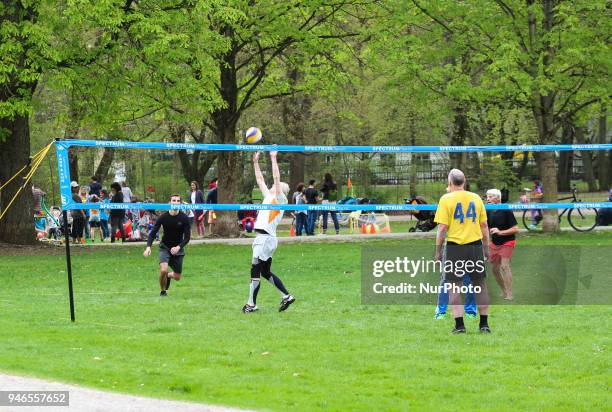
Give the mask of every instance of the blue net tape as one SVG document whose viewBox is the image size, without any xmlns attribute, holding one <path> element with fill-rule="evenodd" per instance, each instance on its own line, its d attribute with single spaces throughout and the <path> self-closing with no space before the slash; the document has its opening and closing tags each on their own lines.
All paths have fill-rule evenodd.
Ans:
<svg viewBox="0 0 612 412">
<path fill-rule="evenodd" d="M 475 146 L 344 146 L 266 145 L 214 144 L 204 144 L 116 141 L 104 141 L 72 139 L 68 140 L 56 140 L 56 148 L 62 205 L 62 209 L 138 209 L 161 210 L 177 209 L 182 210 L 227 210 L 231 211 L 248 210 L 298 210 L 337 211 L 341 212 L 348 211 L 404 211 L 437 210 L 437 204 L 395 204 L 361 205 L 325 204 L 311 205 L 275 204 L 271 205 L 251 204 L 189 204 L 171 205 L 167 203 L 123 203 L 119 204 L 103 203 L 74 203 L 71 197 L 68 155 L 68 148 L 72 146 L 97 147 L 107 147 L 127 149 L 190 150 L 217 151 L 262 151 L 305 152 L 347 153 L 370 152 L 385 153 L 436 152 L 492 152 L 527 151 L 612 150 L 612 144 L 556 145 Z M 612 202 L 580 202 L 578 203 L 487 204 L 486 209 L 522 210 L 539 209 L 612 208 Z"/>
<path fill-rule="evenodd" d="M 437 209 L 437 204 L 395 204 L 365 205 L 321 204 L 314 205 L 276 204 L 183 204 L 157 203 L 71 203 L 63 208 L 68 209 L 102 209 L 106 210 L 115 209 L 183 210 L 222 210 L 226 211 L 253 210 L 273 210 L 334 211 L 338 212 L 353 211 L 370 211 L 377 212 L 391 211 L 426 210 L 433 211 Z M 502 204 L 486 204 L 485 209 L 490 210 L 519 210 L 542 209 L 607 208 L 612 207 L 612 202 L 581 202 L 579 203 L 540 203 L 524 204 L 520 203 Z"/>
</svg>

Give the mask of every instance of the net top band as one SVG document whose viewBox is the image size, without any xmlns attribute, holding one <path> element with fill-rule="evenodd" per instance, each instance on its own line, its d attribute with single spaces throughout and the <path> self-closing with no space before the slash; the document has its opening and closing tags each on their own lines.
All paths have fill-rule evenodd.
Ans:
<svg viewBox="0 0 612 412">
<path fill-rule="evenodd" d="M 504 145 L 482 146 L 335 146 L 313 145 L 262 145 L 240 144 L 215 144 L 181 143 L 147 142 L 85 140 L 71 139 L 61 140 L 57 138 L 56 147 L 61 150 L 72 146 L 95 147 L 104 147 L 130 149 L 184 150 L 221 151 L 266 151 L 299 152 L 351 153 L 371 152 L 376 153 L 413 153 L 436 152 L 498 152 L 521 151 L 573 151 L 596 150 L 612 150 L 612 144 L 585 144 L 563 145 Z"/>
</svg>

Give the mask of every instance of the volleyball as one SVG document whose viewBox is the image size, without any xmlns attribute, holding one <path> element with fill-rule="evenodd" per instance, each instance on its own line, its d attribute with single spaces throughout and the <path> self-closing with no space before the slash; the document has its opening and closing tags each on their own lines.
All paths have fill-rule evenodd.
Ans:
<svg viewBox="0 0 612 412">
<path fill-rule="evenodd" d="M 246 132 L 246 142 L 250 144 L 254 144 L 259 142 L 262 138 L 262 134 L 261 130 L 256 127 L 250 127 Z"/>
</svg>

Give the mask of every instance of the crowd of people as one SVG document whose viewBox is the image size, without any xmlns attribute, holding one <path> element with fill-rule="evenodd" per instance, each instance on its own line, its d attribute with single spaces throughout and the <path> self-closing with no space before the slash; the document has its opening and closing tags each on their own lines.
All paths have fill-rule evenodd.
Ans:
<svg viewBox="0 0 612 412">
<path fill-rule="evenodd" d="M 114 244 L 119 237 L 122 242 L 131 241 L 147 241 L 148 236 L 159 215 L 153 210 L 135 208 L 124 209 L 108 209 L 104 208 L 78 209 L 70 210 L 68 215 L 69 235 L 73 242 L 82 244 L 88 241 L 93 243 L 97 240 L 101 242 L 109 241 Z M 93 176 L 88 184 L 81 185 L 75 181 L 70 183 L 72 199 L 75 203 L 137 203 L 141 200 L 134 194 L 126 182 L 113 182 L 108 189 L 104 187 L 97 176 Z M 60 208 L 54 205 L 46 211 L 43 208 L 45 194 L 38 186 L 32 186 L 34 220 L 38 239 L 62 240 L 64 224 Z M 205 235 L 207 225 L 210 230 L 216 219 L 214 211 L 195 210 L 187 212 L 192 227 L 201 238 Z M 190 189 L 186 197 L 192 203 L 217 203 L 217 178 L 209 182 L 206 197 L 201 190 L 197 182 L 191 182 Z"/>
<path fill-rule="evenodd" d="M 338 202 L 338 187 L 330 173 L 326 173 L 322 185 L 317 189 L 315 179 L 311 179 L 306 187 L 304 183 L 298 183 L 296 190 L 293 194 L 293 203 L 298 204 L 326 204 Z M 308 236 L 313 236 L 315 232 L 315 228 L 319 215 L 319 211 L 313 210 L 306 211 L 300 210 L 295 212 L 295 222 L 296 236 L 300 236 L 304 233 Z M 336 234 L 340 232 L 340 227 L 337 216 L 337 212 L 333 211 L 322 211 L 322 233 L 327 234 L 329 216 L 331 216 Z"/>
</svg>

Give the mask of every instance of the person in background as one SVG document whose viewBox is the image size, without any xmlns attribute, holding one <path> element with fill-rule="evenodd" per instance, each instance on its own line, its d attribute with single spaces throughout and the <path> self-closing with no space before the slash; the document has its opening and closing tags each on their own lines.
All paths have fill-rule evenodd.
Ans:
<svg viewBox="0 0 612 412">
<path fill-rule="evenodd" d="M 89 216 L 90 238 L 92 242 L 95 242 L 95 229 L 98 228 L 100 235 L 100 240 L 104 242 L 104 237 L 102 231 L 100 223 L 100 210 L 93 208 L 89 210 Z M 89 201 L 92 203 L 99 203 L 99 198 L 95 195 L 91 195 Z"/>
<path fill-rule="evenodd" d="M 99 197 L 100 195 L 100 191 L 102 190 L 102 186 L 99 182 L 99 178 L 96 176 L 91 176 L 91 181 L 89 185 L 90 189 L 90 195 L 95 195 Z"/>
<path fill-rule="evenodd" d="M 121 234 L 122 242 L 125 242 L 126 238 L 125 229 L 123 223 L 125 216 L 125 209 L 111 209 L 109 213 L 111 226 L 111 243 L 115 243 L 115 235 L 117 230 L 119 230 Z M 111 186 L 111 199 L 110 203 L 124 203 L 124 200 L 121 185 L 115 181 Z"/>
<path fill-rule="evenodd" d="M 309 186 L 304 191 L 304 195 L 307 204 L 317 204 L 320 199 L 319 193 L 315 187 L 316 180 L 312 179 L 309 182 Z M 314 230 L 316 221 L 318 217 L 318 214 L 316 210 L 310 210 L 307 212 L 307 216 L 306 235 L 310 236 L 314 235 Z"/>
<path fill-rule="evenodd" d="M 218 195 L 217 184 L 217 180 L 216 178 L 211 181 L 209 185 L 209 190 L 207 194 L 206 203 L 209 204 L 218 204 L 218 198 L 217 193 Z M 216 221 L 216 216 L 215 211 L 211 209 L 207 211 L 208 217 L 208 222 L 210 229 L 210 233 L 213 233 L 213 228 Z M 212 189 L 211 187 L 212 184 Z"/>
<path fill-rule="evenodd" d="M 33 184 L 31 188 L 34 201 L 33 210 L 33 212 L 35 216 L 40 216 L 42 213 L 42 198 L 47 194 L 40 189 L 40 188 Z"/>
<path fill-rule="evenodd" d="M 70 211 L 72 219 L 71 234 L 73 239 L 73 243 L 84 243 L 83 234 L 83 229 L 85 218 L 85 212 L 80 209 L 73 209 Z M 75 203 L 82 203 L 81 197 L 79 195 L 79 184 L 75 181 L 71 181 L 71 188 L 72 198 Z"/>
<path fill-rule="evenodd" d="M 295 224 L 296 236 L 302 236 L 303 231 L 307 233 L 307 211 L 303 210 L 296 210 L 295 213 Z M 293 203 L 297 205 L 302 204 L 306 204 L 306 199 L 304 195 L 304 190 L 305 186 L 304 183 L 299 183 L 296 188 L 296 190 L 293 195 Z"/>
<path fill-rule="evenodd" d="M 109 217 L 108 213 L 106 209 L 100 209 L 100 228 L 102 232 L 102 241 L 109 237 L 109 229 L 108 225 Z M 110 201 L 107 189 L 102 189 L 100 192 L 100 203 L 109 203 Z"/>
<path fill-rule="evenodd" d="M 189 198 L 191 204 L 200 204 L 205 203 L 203 192 L 199 188 L 199 184 L 195 181 L 190 182 L 190 189 Z M 204 211 L 200 209 L 193 211 L 194 217 L 194 222 L 196 227 L 197 235 L 200 236 L 204 236 L 205 232 L 204 227 Z M 192 226 L 193 229 L 193 223 Z"/>
<path fill-rule="evenodd" d="M 61 212 L 59 208 L 55 206 L 53 206 L 50 211 L 50 215 L 47 218 L 47 225 L 48 231 L 47 238 L 56 240 L 60 239 L 61 234 L 59 230 L 59 224 Z"/>
<path fill-rule="evenodd" d="M 338 197 L 337 189 L 337 185 L 334 181 L 332 176 L 330 173 L 326 173 L 324 177 L 324 181 L 322 186 L 320 190 L 323 195 L 322 204 L 334 203 L 337 201 Z M 331 214 L 332 219 L 334 226 L 336 234 L 339 234 L 339 223 L 337 217 L 337 212 L 333 211 L 332 212 L 324 211 L 322 213 L 323 222 L 322 225 L 323 230 L 323 234 L 326 234 L 328 222 L 328 214 Z"/>
<path fill-rule="evenodd" d="M 90 227 L 89 223 L 90 211 L 89 209 L 85 209 L 85 219 L 83 227 L 84 229 L 85 238 L 82 240 L 84 244 L 86 240 L 90 238 Z M 80 187 L 79 193 L 82 203 L 88 203 L 90 199 L 89 191 L 90 193 L 90 187 L 85 185 Z"/>
<path fill-rule="evenodd" d="M 133 195 L 131 190 L 128 185 L 127 181 L 123 181 L 121 185 L 122 186 L 121 191 L 123 195 L 123 202 L 127 203 L 131 203 Z"/>
<path fill-rule="evenodd" d="M 218 180 L 215 176 L 209 183 L 207 189 L 210 190 L 211 190 L 217 187 L 217 182 Z"/>
</svg>

